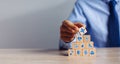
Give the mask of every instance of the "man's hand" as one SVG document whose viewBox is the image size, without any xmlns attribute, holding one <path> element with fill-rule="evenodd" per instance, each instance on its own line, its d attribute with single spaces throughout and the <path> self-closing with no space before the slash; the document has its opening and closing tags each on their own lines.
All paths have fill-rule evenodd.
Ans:
<svg viewBox="0 0 120 64">
<path fill-rule="evenodd" d="M 85 26 L 83 24 L 78 22 L 74 23 L 70 22 L 72 21 L 64 20 L 60 28 L 60 38 L 65 42 L 70 42 L 74 39 L 75 35 L 79 30 L 79 28 Z"/>
</svg>

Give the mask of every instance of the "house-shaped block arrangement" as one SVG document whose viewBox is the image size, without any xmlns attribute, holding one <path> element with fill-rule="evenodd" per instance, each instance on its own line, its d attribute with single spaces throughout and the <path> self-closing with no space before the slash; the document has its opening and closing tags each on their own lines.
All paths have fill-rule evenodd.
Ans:
<svg viewBox="0 0 120 64">
<path fill-rule="evenodd" d="M 83 35 L 87 32 L 85 28 L 86 27 L 82 27 L 81 29 L 80 27 L 78 34 L 77 32 L 75 39 L 76 37 L 76 42 L 73 42 L 72 44 L 72 48 L 70 49 L 68 49 L 68 56 L 96 56 L 96 49 L 94 47 L 94 42 L 91 41 L 91 39 L 90 35 Z"/>
</svg>

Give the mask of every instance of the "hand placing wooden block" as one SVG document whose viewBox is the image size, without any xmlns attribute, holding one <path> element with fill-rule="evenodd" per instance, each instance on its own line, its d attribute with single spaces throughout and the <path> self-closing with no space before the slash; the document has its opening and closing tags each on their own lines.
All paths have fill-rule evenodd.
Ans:
<svg viewBox="0 0 120 64">
<path fill-rule="evenodd" d="M 83 35 L 83 42 L 85 43 L 89 43 L 91 39 L 90 36 L 91 35 Z"/>
</svg>

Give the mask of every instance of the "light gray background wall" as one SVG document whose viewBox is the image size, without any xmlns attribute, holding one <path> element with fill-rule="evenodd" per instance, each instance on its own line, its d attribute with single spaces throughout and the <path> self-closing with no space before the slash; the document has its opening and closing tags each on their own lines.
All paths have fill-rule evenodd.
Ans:
<svg viewBox="0 0 120 64">
<path fill-rule="evenodd" d="M 67 18 L 73 7 L 75 0 L 0 0 L 0 48 L 58 48 L 59 34 L 59 27 L 62 21 L 63 20 Z"/>
</svg>

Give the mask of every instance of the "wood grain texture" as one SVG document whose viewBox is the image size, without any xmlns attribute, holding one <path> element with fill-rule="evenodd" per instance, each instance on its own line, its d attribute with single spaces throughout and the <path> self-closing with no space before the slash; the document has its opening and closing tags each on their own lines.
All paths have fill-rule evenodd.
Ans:
<svg viewBox="0 0 120 64">
<path fill-rule="evenodd" d="M 95 57 L 69 57 L 65 55 L 66 51 L 53 50 L 51 49 L 52 50 L 48 49 L 50 50 L 38 49 L 0 49 L 0 64 L 120 64 L 120 48 L 97 48 L 97 56 Z"/>
</svg>

